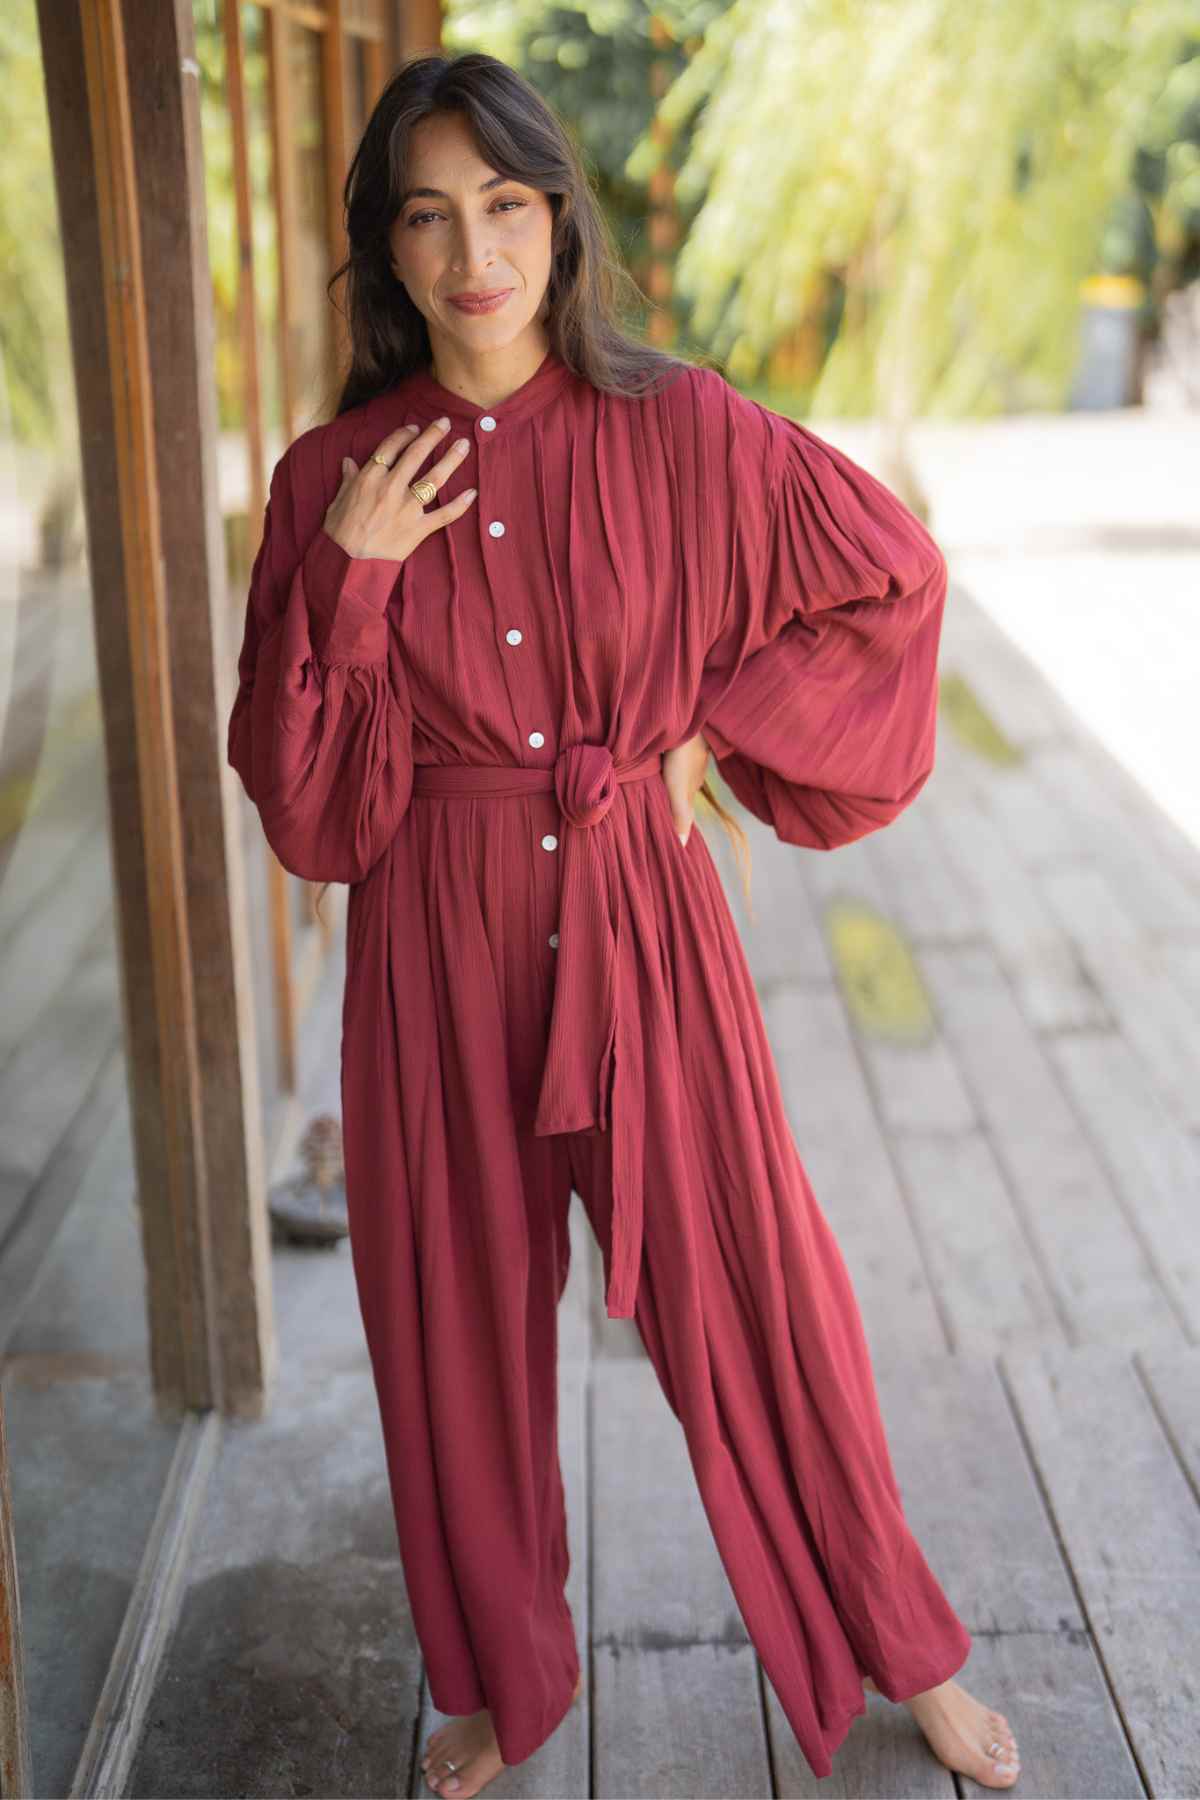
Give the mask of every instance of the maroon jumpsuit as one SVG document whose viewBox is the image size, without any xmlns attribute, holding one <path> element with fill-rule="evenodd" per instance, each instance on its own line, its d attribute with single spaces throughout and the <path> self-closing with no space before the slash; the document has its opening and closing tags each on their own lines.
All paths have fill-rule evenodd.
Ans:
<svg viewBox="0 0 1200 1800">
<path fill-rule="evenodd" d="M 569 1552 L 556 1431 L 556 1308 L 568 1273 L 568 1198 L 578 1191 L 603 1251 L 609 1315 L 632 1317 L 684 1433 L 704 1506 L 747 1629 L 814 1774 L 822 1777 L 864 1702 L 863 1675 L 897 1701 L 951 1677 L 972 1645 L 907 1525 L 882 1426 L 866 1340 L 848 1272 L 798 1156 L 744 951 L 705 835 L 680 844 L 659 770 L 662 753 L 703 729 L 732 791 L 786 842 L 827 850 L 888 824 L 931 774 L 945 560 L 924 528 L 883 485 L 820 438 L 695 367 L 641 398 L 603 394 L 551 351 L 524 385 L 488 412 L 421 373 L 294 441 L 276 467 L 252 582 L 227 748 L 280 862 L 297 876 L 350 883 L 342 1043 L 343 1130 L 353 1262 L 378 1399 L 407 1589 L 435 1706 L 452 1714 L 490 1707 L 505 1763 L 525 1760 L 565 1716 L 580 1664 L 564 1589 Z M 472 446 L 436 503 L 474 484 L 478 499 L 402 561 L 348 556 L 322 529 L 347 453 L 361 466 L 395 427 L 446 415 Z"/>
</svg>

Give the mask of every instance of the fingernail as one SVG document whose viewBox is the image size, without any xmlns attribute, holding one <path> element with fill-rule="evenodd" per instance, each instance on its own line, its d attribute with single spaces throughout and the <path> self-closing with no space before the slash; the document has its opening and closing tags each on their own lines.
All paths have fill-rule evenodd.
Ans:
<svg viewBox="0 0 1200 1800">
<path fill-rule="evenodd" d="M 474 487 L 471 487 L 464 490 L 464 497 L 468 498 L 473 498 L 476 494 L 478 490 Z"/>
<path fill-rule="evenodd" d="M 686 846 L 688 839 L 688 834 L 679 833 L 679 838 L 682 845 Z"/>
<path fill-rule="evenodd" d="M 439 429 L 448 429 L 450 424 L 449 416 L 444 415 L 435 421 Z"/>
<path fill-rule="evenodd" d="M 468 441 L 465 437 L 455 440 L 452 449 L 460 452 L 466 450 L 468 446 Z"/>
</svg>

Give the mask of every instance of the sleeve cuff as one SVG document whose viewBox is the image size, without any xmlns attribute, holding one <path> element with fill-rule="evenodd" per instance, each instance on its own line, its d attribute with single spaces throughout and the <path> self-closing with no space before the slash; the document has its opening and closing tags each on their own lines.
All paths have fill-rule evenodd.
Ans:
<svg viewBox="0 0 1200 1800">
<path fill-rule="evenodd" d="M 304 579 L 313 648 L 322 659 L 331 662 L 371 662 L 385 659 L 388 651 L 387 607 L 403 566 L 402 559 L 352 557 L 321 528 L 304 556 Z"/>
</svg>

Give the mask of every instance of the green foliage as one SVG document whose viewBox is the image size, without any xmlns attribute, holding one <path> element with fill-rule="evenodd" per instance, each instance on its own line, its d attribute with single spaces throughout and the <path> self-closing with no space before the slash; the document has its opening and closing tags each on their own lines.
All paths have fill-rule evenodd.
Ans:
<svg viewBox="0 0 1200 1800">
<path fill-rule="evenodd" d="M 517 66 L 554 108 L 576 142 L 624 258 L 631 267 L 646 255 L 646 194 L 641 181 L 631 177 L 626 168 L 628 148 L 649 126 L 655 111 L 655 96 L 681 76 L 703 39 L 704 32 L 725 8 L 728 0 L 669 0 L 663 5 L 648 5 L 645 0 L 570 0 L 508 0 L 500 5 L 470 0 L 450 0 L 442 36 L 448 51 L 485 50 Z"/>
<path fill-rule="evenodd" d="M 955 0 L 734 0 L 662 102 L 659 115 L 675 130 L 697 121 L 678 183 L 681 204 L 696 208 L 675 272 L 698 332 L 738 379 L 754 380 L 778 342 L 827 300 L 831 276 L 843 289 L 841 321 L 807 402 L 818 413 L 965 414 L 1060 403 L 1074 366 L 1080 282 L 1094 271 L 1114 201 L 1125 190 L 1138 135 L 1169 114 L 1171 85 L 1188 83 L 1179 55 L 1200 30 L 1195 0 L 986 0 L 968 7 Z M 1195 166 L 1188 150 L 1165 149 L 1176 194 L 1192 202 Z M 629 155 L 628 173 L 644 183 L 661 154 L 648 132 Z"/>
<path fill-rule="evenodd" d="M 0 139 L 6 147 L 0 162 L 0 263 L 5 273 L 5 300 L 0 312 L 0 356 L 3 368 L 3 428 L 6 438 L 52 449 L 76 443 L 69 341 L 56 197 L 35 0 L 9 0 L 0 10 Z"/>
</svg>

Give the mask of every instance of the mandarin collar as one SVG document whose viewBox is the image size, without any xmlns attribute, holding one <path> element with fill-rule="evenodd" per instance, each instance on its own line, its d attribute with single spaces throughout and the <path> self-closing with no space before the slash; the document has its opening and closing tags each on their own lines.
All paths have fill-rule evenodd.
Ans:
<svg viewBox="0 0 1200 1800">
<path fill-rule="evenodd" d="M 536 370 L 505 399 L 491 407 L 485 407 L 454 393 L 435 379 L 429 370 L 420 370 L 407 377 L 395 391 L 405 403 L 428 411 L 431 418 L 445 413 L 454 422 L 476 423 L 487 416 L 501 422 L 516 422 L 539 412 L 559 394 L 571 378 L 571 370 L 554 349 L 550 348 Z"/>
</svg>

